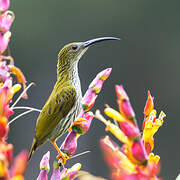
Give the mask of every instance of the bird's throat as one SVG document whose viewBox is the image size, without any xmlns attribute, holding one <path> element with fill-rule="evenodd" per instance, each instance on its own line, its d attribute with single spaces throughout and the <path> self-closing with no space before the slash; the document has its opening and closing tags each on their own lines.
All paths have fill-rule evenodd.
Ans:
<svg viewBox="0 0 180 180">
<path fill-rule="evenodd" d="M 80 81 L 78 71 L 78 62 L 76 62 L 70 65 L 71 64 L 64 64 L 62 65 L 58 64 L 57 67 L 58 65 L 57 70 L 57 81 L 60 83 L 66 83 L 66 82 L 74 85 L 75 86 L 80 86 Z"/>
</svg>

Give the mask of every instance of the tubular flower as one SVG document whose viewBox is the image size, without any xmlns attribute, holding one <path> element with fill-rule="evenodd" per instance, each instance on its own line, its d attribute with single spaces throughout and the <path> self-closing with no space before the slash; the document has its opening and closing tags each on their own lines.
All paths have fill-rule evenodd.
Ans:
<svg viewBox="0 0 180 180">
<path fill-rule="evenodd" d="M 152 110 L 149 116 L 145 118 L 145 123 L 143 131 L 143 138 L 142 136 L 144 143 L 144 144 L 149 155 L 149 151 L 150 153 L 154 148 L 154 137 L 153 139 L 154 134 L 158 131 L 159 127 L 162 126 L 163 122 L 163 118 L 167 116 L 161 111 L 159 116 L 160 117 L 156 118 L 156 111 L 154 110 Z"/>
<path fill-rule="evenodd" d="M 143 134 L 141 135 L 140 131 L 137 124 L 134 111 L 130 103 L 129 98 L 127 94 L 122 85 L 116 85 L 115 88 L 117 96 L 117 103 L 119 107 L 119 112 L 109 107 L 105 108 L 104 113 L 108 116 L 113 119 L 115 123 L 110 122 L 112 121 L 107 120 L 101 115 L 99 110 L 96 111 L 95 117 L 101 121 L 106 125 L 106 131 L 110 131 L 117 139 L 123 143 L 122 147 L 116 144 L 111 140 L 109 136 L 104 137 L 100 141 L 100 145 L 104 154 L 104 158 L 108 165 L 111 170 L 111 178 L 114 180 L 160 180 L 157 176 L 160 169 L 159 156 L 152 153 L 154 146 L 154 135 L 163 123 L 163 119 L 165 115 L 162 111 L 157 119 L 156 116 L 156 112 L 154 109 L 154 105 L 153 98 L 148 90 L 148 97 L 145 105 L 144 112 L 144 119 Z"/>
<path fill-rule="evenodd" d="M 0 11 L 5 11 L 9 9 L 10 4 L 10 0 L 0 0 Z"/>
<path fill-rule="evenodd" d="M 83 104 L 83 109 L 86 111 L 90 110 L 94 104 L 97 97 L 96 93 L 95 93 L 94 89 L 90 88 L 92 89 L 88 89 L 85 94 L 83 99 L 82 106 Z"/>
<path fill-rule="evenodd" d="M 47 175 L 50 169 L 49 162 L 50 156 L 50 152 L 48 151 L 42 158 L 41 162 L 40 163 L 40 173 L 37 179 L 38 180 L 47 180 L 48 178 L 48 176 Z"/>
<path fill-rule="evenodd" d="M 5 13 L 1 14 L 0 15 L 0 30 L 3 32 L 9 31 L 10 29 L 10 27 L 13 21 L 14 21 L 14 17 L 15 17 L 13 12 L 11 11 L 6 11 Z"/>
<path fill-rule="evenodd" d="M 75 152 L 77 148 L 77 141 L 78 135 L 75 131 L 71 131 L 68 135 L 65 140 L 61 146 L 61 147 L 60 149 L 69 156 L 72 156 Z"/>
<path fill-rule="evenodd" d="M 144 109 L 144 114 L 145 116 L 149 116 L 151 112 L 154 108 L 154 103 L 153 99 L 155 99 L 151 96 L 150 91 L 148 91 L 148 95 L 146 103 Z"/>
<path fill-rule="evenodd" d="M 81 175 L 87 174 L 88 173 L 84 171 L 80 171 L 81 167 L 81 165 L 82 164 L 78 163 L 74 165 L 70 168 L 69 169 L 65 168 L 64 167 L 62 171 L 60 171 L 60 167 L 58 162 L 55 161 L 53 164 L 53 172 L 51 176 L 50 180 L 72 180 L 76 178 Z M 38 177 L 37 176 L 37 180 L 48 180 L 48 176 L 47 176 L 50 169 L 49 162 L 50 156 L 50 152 L 48 151 L 43 157 L 40 163 L 40 173 Z"/>
<path fill-rule="evenodd" d="M 8 31 L 3 34 L 4 33 L 0 32 L 0 54 L 2 54 L 7 48 L 9 41 L 10 41 L 11 33 L 12 32 Z"/>
<path fill-rule="evenodd" d="M 133 109 L 130 103 L 129 98 L 127 94 L 122 85 L 118 86 L 120 85 L 116 85 L 115 88 L 118 100 L 117 98 L 117 104 L 119 105 L 119 109 L 123 116 L 129 119 L 133 119 L 135 116 L 134 110 Z"/>
</svg>

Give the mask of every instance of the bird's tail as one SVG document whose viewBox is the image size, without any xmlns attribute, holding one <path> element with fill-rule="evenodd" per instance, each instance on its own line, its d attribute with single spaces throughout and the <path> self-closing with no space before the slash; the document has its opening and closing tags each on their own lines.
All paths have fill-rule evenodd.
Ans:
<svg viewBox="0 0 180 180">
<path fill-rule="evenodd" d="M 30 149 L 29 154 L 28 160 L 30 160 L 31 157 L 37 148 L 38 146 L 38 142 L 36 138 L 34 138 Z"/>
</svg>

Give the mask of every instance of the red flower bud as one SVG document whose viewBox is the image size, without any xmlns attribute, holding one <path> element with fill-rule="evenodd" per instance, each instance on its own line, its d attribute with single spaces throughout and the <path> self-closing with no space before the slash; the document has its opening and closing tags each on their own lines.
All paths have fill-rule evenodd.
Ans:
<svg viewBox="0 0 180 180">
<path fill-rule="evenodd" d="M 125 99 L 129 101 L 129 98 L 127 94 L 122 85 L 115 85 L 115 89 L 117 96 L 119 100 L 124 100 Z"/>
<path fill-rule="evenodd" d="M 141 140 L 137 140 L 139 141 L 134 141 L 132 147 L 131 146 L 132 153 L 134 157 L 135 158 L 139 161 L 143 163 L 145 163 L 147 161 L 148 157 L 144 147 Z"/>
<path fill-rule="evenodd" d="M 77 133 L 73 131 L 71 131 L 66 138 L 63 143 L 60 149 L 61 149 L 61 151 L 65 153 L 69 156 L 72 156 L 75 152 L 77 148 Z"/>
<path fill-rule="evenodd" d="M 126 118 L 131 119 L 136 116 L 135 115 L 135 114 L 133 109 L 129 101 L 125 99 L 123 100 L 117 100 L 117 102 L 119 106 L 120 113 L 126 117 Z"/>
<path fill-rule="evenodd" d="M 87 111 L 91 109 L 95 102 L 97 95 L 95 93 L 94 89 L 90 88 L 92 89 L 88 89 L 85 94 L 82 101 L 82 104 L 84 111 Z"/>
<path fill-rule="evenodd" d="M 127 120 L 124 122 L 120 122 L 120 125 L 122 130 L 128 138 L 132 139 L 136 139 L 140 134 L 139 130 L 131 121 Z"/>
</svg>

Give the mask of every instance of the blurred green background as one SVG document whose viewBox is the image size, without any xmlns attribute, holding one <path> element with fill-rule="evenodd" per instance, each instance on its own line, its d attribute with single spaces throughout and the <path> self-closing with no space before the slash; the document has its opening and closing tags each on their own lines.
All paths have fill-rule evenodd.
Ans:
<svg viewBox="0 0 180 180">
<path fill-rule="evenodd" d="M 123 84 L 129 95 L 132 104 L 135 110 L 140 128 L 143 120 L 143 110 L 146 98 L 147 90 L 151 90 L 152 95 L 155 97 L 155 106 L 159 113 L 162 109 L 167 115 L 163 125 L 155 136 L 155 146 L 154 153 L 160 155 L 162 164 L 162 168 L 160 176 L 166 180 L 175 178 L 180 170 L 179 162 L 180 158 L 179 154 L 180 146 L 179 140 L 180 86 L 179 80 L 180 74 L 180 25 L 179 21 L 180 15 L 180 1 L 140 0 L 128 0 L 124 1 L 118 0 L 75 0 L 42 0 L 14 1 L 12 0 L 10 9 L 15 12 L 16 18 L 12 28 L 12 38 L 10 44 L 12 55 L 15 59 L 15 64 L 22 69 L 27 79 L 28 83 L 35 82 L 36 86 L 31 88 L 28 92 L 29 100 L 22 100 L 19 104 L 38 108 L 42 107 L 50 93 L 56 80 L 56 67 L 58 51 L 67 43 L 75 41 L 83 41 L 98 37 L 107 36 L 113 36 L 123 38 L 120 42 L 113 41 L 105 42 L 92 47 L 88 51 L 83 57 L 79 64 L 79 70 L 83 94 L 92 80 L 101 70 L 111 66 L 113 69 L 111 76 L 105 83 L 102 91 L 97 100 L 93 111 L 98 108 L 102 111 L 105 103 L 117 108 L 114 87 L 115 84 Z M 99 148 L 99 139 L 106 134 L 104 125 L 95 118 L 88 133 L 80 138 L 78 142 L 78 149 L 77 153 L 90 150 L 91 153 L 70 160 L 67 165 L 68 167 L 77 162 L 82 163 L 82 169 L 87 170 L 91 173 L 98 176 L 109 177 L 109 171 L 103 160 L 102 154 Z M 36 121 L 38 113 L 34 112 L 13 123 L 9 134 L 8 141 L 14 144 L 14 151 L 15 155 L 23 149 L 28 149 L 32 141 Z M 39 171 L 39 163 L 43 154 L 49 150 L 51 151 L 51 166 L 53 160 L 55 160 L 56 153 L 50 143 L 47 143 L 36 152 L 29 163 L 26 173 L 26 180 L 36 179 Z M 59 146 L 64 138 L 63 136 L 58 142 Z M 17 111 L 17 115 L 22 111 Z"/>
</svg>

